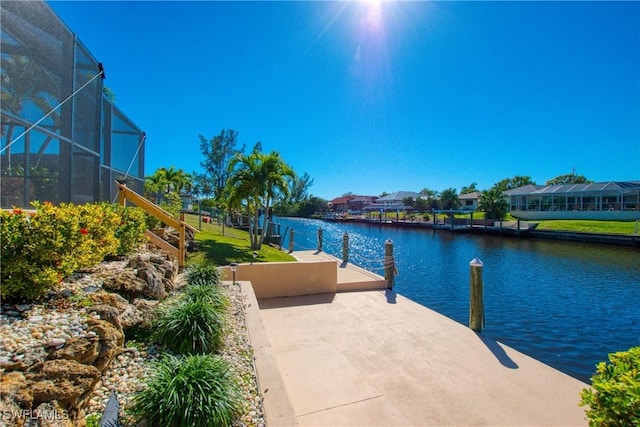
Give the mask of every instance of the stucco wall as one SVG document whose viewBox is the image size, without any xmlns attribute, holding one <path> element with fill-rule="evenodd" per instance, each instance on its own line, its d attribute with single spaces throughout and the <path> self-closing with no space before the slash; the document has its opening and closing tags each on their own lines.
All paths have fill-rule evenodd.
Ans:
<svg viewBox="0 0 640 427">
<path fill-rule="evenodd" d="M 326 261 L 304 262 L 280 262 L 245 264 L 241 264 L 236 267 L 235 281 L 248 281 L 252 283 L 255 294 L 258 299 L 288 296 L 294 296 L 324 293 L 337 293 L 337 265 L 335 261 L 328 260 Z M 224 280 L 233 280 L 232 272 L 230 267 L 220 267 Z"/>
</svg>

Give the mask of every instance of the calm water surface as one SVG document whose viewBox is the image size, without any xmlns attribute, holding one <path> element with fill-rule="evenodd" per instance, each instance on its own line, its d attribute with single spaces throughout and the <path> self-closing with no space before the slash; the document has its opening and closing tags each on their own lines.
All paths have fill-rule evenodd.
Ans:
<svg viewBox="0 0 640 427">
<path fill-rule="evenodd" d="M 640 345 L 640 251 L 633 248 L 493 236 L 460 234 L 442 230 L 435 233 L 431 230 L 407 229 L 376 225 L 331 223 L 306 219 L 281 218 L 282 233 L 288 225 L 295 229 L 295 250 L 315 249 L 317 245 L 317 228 L 323 228 L 324 251 L 341 258 L 343 232 L 349 234 L 350 262 L 383 275 L 384 241 L 390 238 L 394 244 L 394 253 L 399 272 L 394 289 L 399 293 L 463 324 L 468 325 L 469 297 L 469 262 L 476 257 L 483 261 L 485 316 L 486 324 L 482 334 L 518 350 L 587 383 L 598 362 L 606 360 L 609 353 Z M 283 246 L 289 244 L 287 232 Z"/>
</svg>

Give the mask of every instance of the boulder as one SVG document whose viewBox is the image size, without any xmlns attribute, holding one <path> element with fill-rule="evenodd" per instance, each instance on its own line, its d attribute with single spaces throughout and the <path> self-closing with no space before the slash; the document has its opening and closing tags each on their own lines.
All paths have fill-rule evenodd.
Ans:
<svg viewBox="0 0 640 427">
<path fill-rule="evenodd" d="M 57 359 L 45 361 L 39 370 L 27 373 L 26 377 L 30 382 L 29 388 L 33 395 L 33 404 L 37 405 L 55 400 L 59 402 L 63 409 L 68 410 L 81 406 L 82 401 L 88 396 L 101 377 L 101 373 L 95 366 L 83 364 L 74 360 Z"/>
<path fill-rule="evenodd" d="M 0 414 L 2 414 L 2 418 L 0 418 L 3 422 L 2 426 L 11 427 L 21 427 L 25 426 L 26 417 L 20 416 L 20 414 L 24 413 L 25 409 L 18 406 L 15 402 L 3 395 L 0 401 Z M 17 416 L 13 414 L 18 414 Z"/>
<path fill-rule="evenodd" d="M 91 319 L 88 323 L 89 326 L 87 330 L 88 335 L 92 332 L 98 337 L 99 341 L 98 356 L 94 363 L 95 367 L 102 373 L 111 363 L 113 359 L 123 351 L 124 338 L 124 334 L 122 330 L 117 328 L 110 323 L 104 320 Z"/>
<path fill-rule="evenodd" d="M 118 309 L 112 306 L 104 304 L 99 304 L 92 307 L 91 311 L 99 315 L 101 319 L 106 321 L 110 323 L 119 329 L 122 329 L 122 323 L 120 317 L 120 313 Z"/>
<path fill-rule="evenodd" d="M 31 417 L 35 419 L 29 423 L 29 427 L 78 427 L 86 425 L 83 419 L 78 422 L 74 423 L 71 418 L 70 411 L 62 408 L 58 401 L 54 400 L 49 402 L 43 403 L 33 410 Z"/>
<path fill-rule="evenodd" d="M 143 318 L 147 320 L 153 317 L 156 310 L 160 302 L 156 300 L 151 300 L 140 298 L 136 298 L 133 302 L 133 304 L 138 311 L 142 314 Z"/>
<path fill-rule="evenodd" d="M 105 306 L 114 308 L 118 313 L 118 319 L 111 322 L 115 326 L 127 329 L 140 324 L 144 321 L 144 314 L 137 308 L 120 295 L 115 293 L 103 292 L 98 292 L 88 296 L 96 304 L 93 309 L 103 320 L 107 320 L 114 315 L 111 310 L 105 308 Z"/>
<path fill-rule="evenodd" d="M 168 296 L 163 281 L 164 275 L 159 272 L 155 265 L 148 261 L 140 261 L 138 264 L 138 270 L 137 277 L 141 279 L 146 283 L 141 294 L 157 300 L 163 300 Z"/>
<path fill-rule="evenodd" d="M 5 373 L 0 376 L 0 395 L 7 406 L 11 407 L 15 404 L 24 409 L 30 409 L 32 405 L 33 395 L 31 391 L 27 386 L 27 380 L 23 372 L 10 372 L 9 373 Z"/>
<path fill-rule="evenodd" d="M 89 295 L 90 300 L 96 304 L 102 304 L 111 306 L 116 308 L 120 312 L 124 311 L 129 304 L 127 300 L 120 295 L 116 293 L 106 292 L 97 292 Z"/>
<path fill-rule="evenodd" d="M 53 351 L 50 355 L 50 359 L 58 359 L 73 360 L 83 364 L 93 364 L 99 356 L 100 350 L 100 346 L 99 337 L 97 336 L 78 337 L 74 337 L 68 340 L 63 348 Z"/>
<path fill-rule="evenodd" d="M 103 288 L 120 293 L 133 298 L 139 295 L 143 294 L 146 283 L 137 277 L 134 271 L 129 269 L 125 269 L 117 273 L 113 276 L 104 280 Z"/>
</svg>

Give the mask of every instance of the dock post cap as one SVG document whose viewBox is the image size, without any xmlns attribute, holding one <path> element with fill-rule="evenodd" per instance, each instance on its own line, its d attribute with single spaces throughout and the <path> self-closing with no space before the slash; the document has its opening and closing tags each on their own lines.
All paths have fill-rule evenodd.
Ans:
<svg viewBox="0 0 640 427">
<path fill-rule="evenodd" d="M 470 266 L 476 266 L 481 267 L 483 266 L 483 262 L 478 258 L 476 257 L 470 262 Z"/>
<path fill-rule="evenodd" d="M 391 239 L 389 237 L 385 242 L 385 244 L 389 243 L 393 243 Z"/>
</svg>

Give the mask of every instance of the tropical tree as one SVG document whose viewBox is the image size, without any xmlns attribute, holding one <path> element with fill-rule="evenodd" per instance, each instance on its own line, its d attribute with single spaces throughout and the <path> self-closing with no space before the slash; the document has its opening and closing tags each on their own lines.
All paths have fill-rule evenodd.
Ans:
<svg viewBox="0 0 640 427">
<path fill-rule="evenodd" d="M 581 175 L 577 175 L 574 173 L 568 174 L 558 176 L 546 182 L 545 185 L 564 185 L 577 184 L 590 183 L 594 181 L 588 180 L 585 176 Z"/>
<path fill-rule="evenodd" d="M 415 207 L 416 199 L 413 197 L 409 196 L 404 198 L 403 198 L 401 202 L 405 206 Z"/>
<path fill-rule="evenodd" d="M 251 247 L 255 250 L 260 249 L 263 242 L 267 227 L 263 227 L 262 233 L 259 232 L 259 220 L 261 208 L 267 214 L 270 210 L 271 204 L 276 198 L 286 196 L 289 190 L 288 181 L 293 178 L 294 172 L 282 159 L 278 153 L 274 151 L 269 154 L 261 153 L 257 146 L 249 155 L 242 154 L 238 155 L 230 161 L 228 166 L 230 175 L 226 185 L 228 196 L 229 206 L 241 206 L 243 201 L 249 216 L 253 218 L 250 229 Z"/>
<path fill-rule="evenodd" d="M 494 185 L 494 188 L 500 188 L 503 192 L 508 190 L 517 188 L 528 185 L 536 185 L 535 181 L 532 180 L 530 176 L 515 176 L 512 178 L 506 178 L 500 181 Z"/>
<path fill-rule="evenodd" d="M 313 184 L 313 180 L 306 172 L 301 176 L 294 174 L 294 176 L 290 182 L 290 187 L 288 201 L 293 204 L 302 202 L 308 198 L 308 190 Z"/>
<path fill-rule="evenodd" d="M 224 193 L 228 179 L 232 171 L 229 167 L 230 163 L 235 156 L 243 154 L 245 149 L 244 145 L 238 149 L 238 132 L 231 129 L 223 129 L 219 134 L 208 140 L 203 136 L 199 134 L 200 142 L 200 149 L 204 159 L 200 164 L 204 170 L 204 174 L 198 175 L 198 181 L 201 188 L 205 187 L 205 181 L 209 181 L 207 185 L 216 201 L 222 202 L 224 198 Z"/>
<path fill-rule="evenodd" d="M 490 219 L 503 219 L 508 211 L 508 204 L 504 196 L 504 192 L 498 187 L 492 187 L 494 188 L 484 191 L 479 198 L 478 209 L 485 212 L 485 218 Z"/>
<path fill-rule="evenodd" d="M 467 194 L 472 193 L 478 191 L 477 187 L 477 183 L 473 182 L 468 186 L 463 186 L 461 189 L 460 194 Z"/>
<path fill-rule="evenodd" d="M 438 209 L 439 207 L 439 194 L 437 191 L 429 189 L 430 188 L 425 187 L 419 192 L 424 196 L 422 197 L 426 197 L 426 201 L 427 209 Z"/>
<path fill-rule="evenodd" d="M 444 190 L 440 193 L 440 204 L 442 208 L 446 210 L 451 209 L 456 209 L 460 207 L 461 203 L 458 196 L 457 191 L 453 188 L 449 188 Z"/>
<path fill-rule="evenodd" d="M 148 199 L 153 201 L 157 204 L 161 194 L 166 186 L 164 174 L 160 170 L 156 170 L 152 175 L 145 177 L 144 192 L 144 196 Z"/>
</svg>

